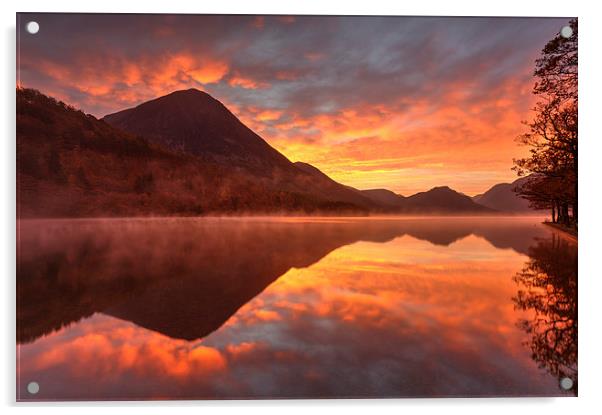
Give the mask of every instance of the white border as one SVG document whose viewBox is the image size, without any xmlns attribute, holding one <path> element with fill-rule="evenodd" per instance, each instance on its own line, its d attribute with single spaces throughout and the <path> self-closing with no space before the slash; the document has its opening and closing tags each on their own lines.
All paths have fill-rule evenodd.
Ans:
<svg viewBox="0 0 602 415">
<path fill-rule="evenodd" d="M 600 413 L 602 405 L 600 352 L 602 348 L 601 321 L 602 271 L 599 260 L 602 230 L 600 215 L 602 183 L 602 136 L 598 122 L 602 111 L 601 68 L 602 15 L 596 1 L 541 1 L 507 0 L 500 2 L 457 0 L 422 1 L 346 0 L 329 1 L 231 0 L 222 2 L 148 1 L 139 3 L 120 0 L 105 0 L 93 3 L 72 0 L 36 1 L 23 0 L 15 4 L 1 3 L 2 41 L 0 112 L 3 130 L 0 169 L 2 187 L 0 264 L 4 267 L 2 293 L 3 329 L 0 344 L 3 360 L 0 382 L 1 402 L 9 412 L 19 410 L 25 413 L 68 413 L 105 414 L 110 407 L 121 407 L 130 414 L 152 414 L 165 412 L 168 406 L 183 412 L 211 411 L 232 413 L 283 414 L 305 414 L 309 411 L 329 412 L 337 411 L 349 414 L 364 414 L 367 410 L 389 413 L 421 411 L 427 413 L 500 414 L 544 412 L 548 414 Z M 15 316 L 15 126 L 15 15 L 16 11 L 47 12 L 114 12 L 276 14 L 436 15 L 479 16 L 579 16 L 580 82 L 580 194 L 579 309 L 579 398 L 533 399 L 443 399 L 401 400 L 255 401 L 84 403 L 43 405 L 31 404 L 15 404 Z"/>
</svg>

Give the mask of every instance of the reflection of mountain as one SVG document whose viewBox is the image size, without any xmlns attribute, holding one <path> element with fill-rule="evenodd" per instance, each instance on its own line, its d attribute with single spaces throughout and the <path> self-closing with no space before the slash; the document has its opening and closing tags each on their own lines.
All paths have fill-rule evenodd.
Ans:
<svg viewBox="0 0 602 415">
<path fill-rule="evenodd" d="M 530 337 L 528 344 L 532 352 L 532 358 L 543 368 L 547 370 L 559 380 L 566 377 L 573 381 L 572 393 L 576 396 L 578 391 L 577 360 L 578 341 L 577 336 L 577 245 L 561 238 L 556 233 L 550 238 L 542 239 L 529 249 L 529 260 L 521 271 L 514 278 L 520 289 L 514 299 L 517 308 L 534 312 L 532 319 L 521 320 L 519 324 Z"/>
<path fill-rule="evenodd" d="M 339 247 L 359 241 L 385 242 L 405 234 L 440 245 L 446 245 L 472 234 L 478 235 L 501 247 L 510 246 L 521 252 L 525 244 L 546 232 L 542 227 L 518 220 L 469 219 L 344 220 L 313 221 L 254 219 L 200 219 L 119 220 L 44 221 L 23 221 L 19 223 L 18 287 L 18 342 L 29 342 L 42 335 L 97 312 L 105 312 L 172 337 L 194 339 L 203 337 L 219 327 L 239 308 L 292 267 L 308 267 Z"/>
</svg>

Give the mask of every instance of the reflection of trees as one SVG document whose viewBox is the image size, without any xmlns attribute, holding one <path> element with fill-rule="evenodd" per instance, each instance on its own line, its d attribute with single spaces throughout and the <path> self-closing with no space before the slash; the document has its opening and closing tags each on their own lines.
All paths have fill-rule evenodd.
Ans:
<svg viewBox="0 0 602 415">
<path fill-rule="evenodd" d="M 532 352 L 532 358 L 538 363 L 539 367 L 544 368 L 560 380 L 566 376 L 573 380 L 572 394 L 577 394 L 577 245 L 569 242 L 554 234 L 551 239 L 539 240 L 537 244 L 529 249 L 529 260 L 521 271 L 513 278 L 519 286 L 519 290 L 514 300 L 516 308 L 533 312 L 532 318 L 519 321 L 519 325 L 530 337 L 528 343 Z"/>
</svg>

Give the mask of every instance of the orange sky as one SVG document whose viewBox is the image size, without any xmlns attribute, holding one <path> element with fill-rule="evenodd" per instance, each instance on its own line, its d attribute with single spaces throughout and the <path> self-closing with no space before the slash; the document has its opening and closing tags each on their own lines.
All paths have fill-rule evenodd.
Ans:
<svg viewBox="0 0 602 415">
<path fill-rule="evenodd" d="M 37 20 L 42 28 L 38 36 L 20 32 L 18 83 L 36 88 L 99 117 L 180 89 L 193 88 L 203 89 L 225 104 L 240 119 L 291 160 L 311 163 L 339 182 L 362 189 L 387 188 L 407 196 L 443 184 L 470 195 L 482 192 L 497 183 L 515 180 L 511 160 L 526 153 L 514 140 L 525 129 L 520 120 L 528 119 L 534 102 L 532 94 L 534 59 L 567 19 L 521 18 L 440 18 L 250 16 L 72 15 L 65 26 L 63 15 L 22 15 L 22 21 Z"/>
</svg>

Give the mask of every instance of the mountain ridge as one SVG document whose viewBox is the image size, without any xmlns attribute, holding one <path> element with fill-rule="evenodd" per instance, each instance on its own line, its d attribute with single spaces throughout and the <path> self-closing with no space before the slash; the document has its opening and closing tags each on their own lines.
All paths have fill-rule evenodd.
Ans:
<svg viewBox="0 0 602 415">
<path fill-rule="evenodd" d="M 389 207 L 403 213 L 421 213 L 425 214 L 448 213 L 474 213 L 479 214 L 496 213 L 496 210 L 481 205 L 475 202 L 469 197 L 452 189 L 448 186 L 436 186 L 427 191 L 417 193 L 410 196 L 403 196 L 386 189 L 375 189 L 363 190 L 362 192 L 375 200 L 377 200 Z"/>
<path fill-rule="evenodd" d="M 473 196 L 472 199 L 476 202 L 484 206 L 501 211 L 515 213 L 530 213 L 537 214 L 539 211 L 530 208 L 528 200 L 522 198 L 514 192 L 514 189 L 522 185 L 533 178 L 533 174 L 528 176 L 519 178 L 511 183 L 499 183 L 493 186 L 483 193 Z"/>
<path fill-rule="evenodd" d="M 17 97 L 18 145 L 19 172 L 19 180 L 29 205 L 36 199 L 34 190 L 44 181 L 45 193 L 51 189 L 68 194 L 73 206 L 55 206 L 56 211 L 66 215 L 92 214 L 95 209 L 85 204 L 85 200 L 92 199 L 110 214 L 206 214 L 210 212 L 301 212 L 341 211 L 361 213 L 424 214 L 500 214 L 496 209 L 479 204 L 476 200 L 445 186 L 440 186 L 409 196 L 403 196 L 386 189 L 360 190 L 337 182 L 313 165 L 301 161 L 293 162 L 246 126 L 219 101 L 205 92 L 194 89 L 178 91 L 108 115 L 99 120 L 36 91 L 17 88 Z M 115 169 L 121 176 L 118 180 L 107 167 L 98 165 L 99 151 L 108 154 L 108 164 L 115 163 Z M 38 124 L 51 124 L 50 130 L 55 136 L 40 132 Z M 47 136 L 51 139 L 40 147 L 41 136 Z M 114 197 L 120 200 L 113 207 L 109 200 Z M 44 160 L 45 165 L 40 171 L 39 160 Z M 136 143 L 136 150 L 127 149 Z M 162 205 L 159 198 L 167 198 Z"/>
</svg>

